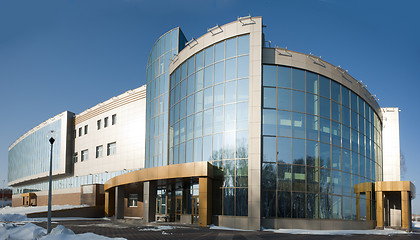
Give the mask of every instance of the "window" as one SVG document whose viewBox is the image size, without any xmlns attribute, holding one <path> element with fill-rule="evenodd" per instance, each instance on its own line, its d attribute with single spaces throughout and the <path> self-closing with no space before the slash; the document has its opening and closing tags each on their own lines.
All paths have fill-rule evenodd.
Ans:
<svg viewBox="0 0 420 240">
<path fill-rule="evenodd" d="M 137 207 L 138 195 L 139 194 L 129 194 L 128 205 L 128 207 Z"/>
<path fill-rule="evenodd" d="M 102 122 L 100 118 L 98 121 L 97 119 L 97 130 L 101 129 Z"/>
<path fill-rule="evenodd" d="M 85 161 L 88 160 L 88 150 L 87 149 L 82 151 L 81 152 L 81 161 Z"/>
<path fill-rule="evenodd" d="M 116 154 L 116 142 L 112 142 L 114 143 L 108 143 L 107 148 L 107 156 L 114 155 Z"/>
<path fill-rule="evenodd" d="M 76 163 L 78 160 L 78 153 L 76 153 L 78 152 L 74 153 L 73 158 L 73 163 Z"/>
<path fill-rule="evenodd" d="M 113 116 L 112 114 L 112 119 L 111 122 L 112 120 L 112 125 L 115 125 L 117 120 L 116 115 L 115 113 Z"/>
<path fill-rule="evenodd" d="M 85 135 L 88 134 L 88 125 L 85 125 L 84 128 L 84 133 Z"/>
<path fill-rule="evenodd" d="M 104 120 L 104 128 L 108 127 L 108 117 L 105 117 Z"/>
<path fill-rule="evenodd" d="M 102 157 L 103 147 L 102 145 L 98 146 L 96 148 L 96 158 L 101 158 Z"/>
<path fill-rule="evenodd" d="M 82 136 L 82 128 L 80 126 L 79 131 L 79 137 Z"/>
</svg>

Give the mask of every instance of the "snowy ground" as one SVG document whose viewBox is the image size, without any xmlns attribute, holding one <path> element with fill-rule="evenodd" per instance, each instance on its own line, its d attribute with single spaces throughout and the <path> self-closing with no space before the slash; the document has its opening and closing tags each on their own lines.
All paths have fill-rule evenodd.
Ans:
<svg viewBox="0 0 420 240">
<path fill-rule="evenodd" d="M 39 207 L 17 207 L 15 208 L 7 207 L 0 209 L 0 239 L 23 240 L 32 240 L 36 239 L 43 240 L 100 240 L 112 239 L 107 237 L 98 235 L 91 233 L 75 234 L 70 230 L 60 225 L 53 229 L 49 235 L 46 234 L 47 230 L 32 223 L 29 221 L 46 221 L 46 218 L 28 219 L 25 214 L 29 213 L 42 212 L 47 211 L 47 206 L 41 206 Z M 52 210 L 56 210 L 73 208 L 86 207 L 83 205 L 77 206 L 65 205 L 52 206 Z M 81 218 L 64 218 L 67 220 L 76 220 Z M 53 218 L 52 221 L 59 219 L 57 218 Z M 125 239 L 123 238 L 113 238 L 116 239 Z"/>
</svg>

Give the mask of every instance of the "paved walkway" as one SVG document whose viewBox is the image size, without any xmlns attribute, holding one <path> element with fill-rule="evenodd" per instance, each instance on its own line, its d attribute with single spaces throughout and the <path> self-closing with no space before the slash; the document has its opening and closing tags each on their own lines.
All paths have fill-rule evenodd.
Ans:
<svg viewBox="0 0 420 240">
<path fill-rule="evenodd" d="M 141 223 L 137 220 L 115 221 L 103 219 L 97 220 L 66 220 L 52 223 L 53 228 L 59 224 L 63 225 L 78 234 L 83 233 L 90 232 L 110 237 L 122 237 L 131 240 L 144 239 L 150 240 L 155 239 L 159 240 L 166 239 L 189 239 L 212 240 L 256 240 L 267 239 L 302 240 L 310 238 L 311 240 L 330 239 L 338 240 L 345 239 L 377 240 L 394 239 L 398 240 L 413 239 L 420 239 L 420 234 L 401 234 L 388 236 L 384 235 L 338 235 L 334 236 L 330 235 L 312 235 L 290 234 L 283 234 L 270 232 L 250 231 L 211 230 L 207 228 L 203 228 L 192 225 L 168 224 L 161 224 L 155 223 L 147 224 Z M 46 222 L 35 223 L 46 228 Z"/>
</svg>

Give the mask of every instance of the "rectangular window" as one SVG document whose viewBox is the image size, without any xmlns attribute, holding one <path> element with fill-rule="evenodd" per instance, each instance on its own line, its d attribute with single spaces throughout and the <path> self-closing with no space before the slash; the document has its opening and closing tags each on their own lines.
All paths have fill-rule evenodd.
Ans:
<svg viewBox="0 0 420 240">
<path fill-rule="evenodd" d="M 80 126 L 79 131 L 79 137 L 82 136 L 82 128 Z"/>
<path fill-rule="evenodd" d="M 112 114 L 112 125 L 115 125 L 117 120 L 116 115 L 115 113 L 113 116 Z"/>
<path fill-rule="evenodd" d="M 98 146 L 96 148 L 96 158 L 101 158 L 102 157 L 103 147 L 102 145 Z"/>
<path fill-rule="evenodd" d="M 107 148 L 107 156 L 114 155 L 116 154 L 116 142 L 112 142 L 114 143 L 108 143 Z"/>
<path fill-rule="evenodd" d="M 73 154 L 73 163 L 76 163 L 78 160 L 78 153 L 77 152 Z"/>
<path fill-rule="evenodd" d="M 101 129 L 102 122 L 100 118 L 98 121 L 97 119 L 97 130 Z"/>
<path fill-rule="evenodd" d="M 105 117 L 104 120 L 104 128 L 108 127 L 108 117 Z"/>
<path fill-rule="evenodd" d="M 88 160 L 88 150 L 86 149 L 87 150 L 82 150 L 81 153 L 81 161 L 84 161 Z"/>
<path fill-rule="evenodd" d="M 88 125 L 85 125 L 84 128 L 84 133 L 85 135 L 88 134 Z"/>
<path fill-rule="evenodd" d="M 138 195 L 139 194 L 129 194 L 128 205 L 128 207 L 137 207 Z"/>
</svg>

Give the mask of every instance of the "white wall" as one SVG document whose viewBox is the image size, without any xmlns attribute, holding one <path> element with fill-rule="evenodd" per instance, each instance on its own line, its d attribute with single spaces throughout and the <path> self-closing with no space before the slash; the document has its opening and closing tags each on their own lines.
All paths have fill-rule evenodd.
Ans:
<svg viewBox="0 0 420 240">
<path fill-rule="evenodd" d="M 399 122 L 399 108 L 381 108 L 383 116 L 383 129 L 382 133 L 383 143 L 383 181 L 400 181 L 400 145 Z"/>
</svg>

